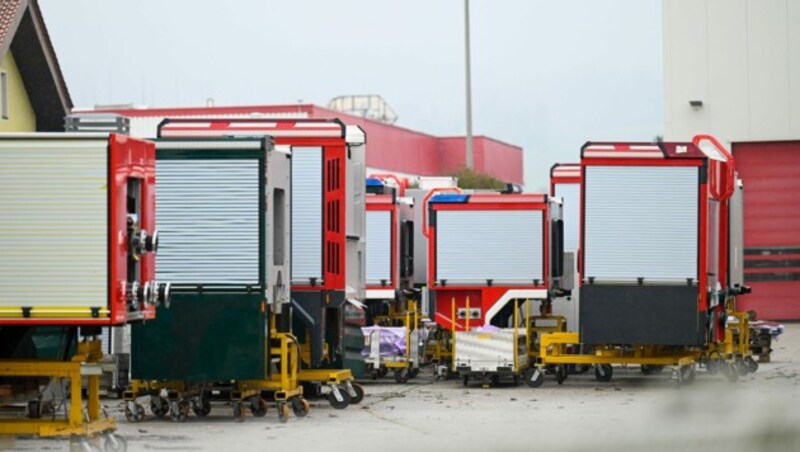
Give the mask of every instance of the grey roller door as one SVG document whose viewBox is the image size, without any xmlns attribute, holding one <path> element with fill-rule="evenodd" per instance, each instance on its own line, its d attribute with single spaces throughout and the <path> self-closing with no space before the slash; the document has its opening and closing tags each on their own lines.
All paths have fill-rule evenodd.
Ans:
<svg viewBox="0 0 800 452">
<path fill-rule="evenodd" d="M 697 167 L 605 166 L 590 166 L 585 168 L 585 236 L 584 240 L 585 266 L 584 277 L 594 277 L 596 282 L 636 282 L 638 278 L 645 278 L 645 282 L 684 282 L 697 278 L 698 244 L 698 205 L 699 173 Z"/>
<path fill-rule="evenodd" d="M 366 211 L 366 266 L 367 284 L 374 285 L 380 284 L 382 280 L 387 282 L 391 281 L 391 211 Z"/>
<path fill-rule="evenodd" d="M 156 214 L 161 244 L 157 258 L 157 278 L 178 285 L 215 284 L 258 285 L 259 278 L 259 160 L 157 160 L 157 187 Z"/>
<path fill-rule="evenodd" d="M 77 139 L 70 139 L 16 139 L 7 136 L 0 141 L 0 261 L 0 305 L 6 308 L 29 307 L 37 308 L 70 307 L 105 308 L 109 300 L 108 247 L 108 137 Z"/>
<path fill-rule="evenodd" d="M 307 285 L 310 279 L 316 279 L 318 283 L 322 281 L 322 210 L 323 184 L 322 163 L 323 151 L 321 147 L 293 147 L 292 168 L 292 238 L 291 242 L 292 256 L 292 281 Z"/>
<path fill-rule="evenodd" d="M 465 284 L 485 284 L 487 279 L 492 279 L 494 284 L 532 284 L 534 280 L 543 280 L 543 220 L 541 211 L 521 210 L 517 211 L 437 211 L 436 216 L 436 280 L 446 279 L 448 285 Z"/>
</svg>

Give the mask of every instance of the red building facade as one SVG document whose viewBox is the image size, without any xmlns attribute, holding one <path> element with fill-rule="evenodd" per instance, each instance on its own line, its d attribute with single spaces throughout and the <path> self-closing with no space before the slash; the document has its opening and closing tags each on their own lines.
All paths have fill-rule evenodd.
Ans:
<svg viewBox="0 0 800 452">
<path fill-rule="evenodd" d="M 311 104 L 180 108 L 109 108 L 90 111 L 119 114 L 131 119 L 131 135 L 142 137 L 153 137 L 158 124 L 164 117 L 200 117 L 204 116 L 257 117 L 338 118 L 347 124 L 360 126 L 367 134 L 367 164 L 370 171 L 390 172 L 413 176 L 438 176 L 449 175 L 466 165 L 466 140 L 463 136 L 439 137 L 405 128 L 339 112 Z M 523 148 L 484 136 L 474 136 L 474 167 L 476 171 L 488 174 L 504 182 L 523 184 Z M 75 113 L 89 113 L 85 110 Z"/>
</svg>

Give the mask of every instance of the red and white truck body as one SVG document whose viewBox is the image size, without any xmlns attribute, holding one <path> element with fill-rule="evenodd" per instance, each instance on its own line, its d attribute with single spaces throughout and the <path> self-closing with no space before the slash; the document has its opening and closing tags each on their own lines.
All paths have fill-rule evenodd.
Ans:
<svg viewBox="0 0 800 452">
<path fill-rule="evenodd" d="M 414 206 L 412 199 L 403 197 L 403 188 L 389 185 L 377 178 L 368 178 L 367 183 L 366 208 L 366 296 L 367 300 L 395 300 L 401 292 L 412 287 L 413 263 L 413 233 Z"/>
<path fill-rule="evenodd" d="M 307 335 L 311 341 L 310 358 L 312 366 L 318 365 L 323 358 L 326 330 L 337 330 L 328 335 L 336 338 L 329 350 L 339 349 L 344 333 L 344 312 L 347 299 L 364 299 L 365 285 L 364 241 L 365 215 L 364 182 L 366 175 L 366 148 L 364 131 L 357 127 L 347 126 L 337 119 L 189 118 L 166 118 L 158 128 L 158 138 L 194 138 L 232 136 L 273 136 L 278 150 L 285 146 L 292 155 L 292 182 L 291 247 L 292 269 L 291 273 L 293 316 L 296 321 L 294 330 L 303 342 Z"/>
<path fill-rule="evenodd" d="M 155 152 L 153 143 L 116 134 L 27 133 L 0 135 L 0 325 L 51 325 L 110 326 L 154 318 L 157 298 L 168 296 L 168 288 L 155 282 L 155 252 L 158 242 L 155 226 Z"/>
<path fill-rule="evenodd" d="M 722 147 L 708 147 L 704 137 L 697 137 L 693 143 L 588 143 L 583 146 L 581 160 L 582 178 L 580 244 L 580 329 L 582 342 L 588 344 L 640 344 L 678 346 L 702 345 L 723 335 L 724 320 L 717 321 L 723 309 L 727 264 L 727 224 L 727 207 L 734 185 L 733 161 Z"/>
<path fill-rule="evenodd" d="M 543 194 L 519 194 L 478 193 L 474 194 L 438 194 L 428 201 L 428 287 L 435 304 L 435 320 L 441 327 L 458 331 L 495 323 L 503 328 L 507 326 L 509 306 L 513 311 L 512 300 L 548 300 L 560 283 L 561 263 L 561 202 Z M 558 258 L 551 262 L 551 255 Z"/>
</svg>

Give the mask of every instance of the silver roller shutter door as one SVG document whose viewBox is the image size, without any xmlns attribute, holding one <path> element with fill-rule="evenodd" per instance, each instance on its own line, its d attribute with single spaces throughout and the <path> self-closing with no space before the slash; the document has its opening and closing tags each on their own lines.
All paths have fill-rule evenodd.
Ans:
<svg viewBox="0 0 800 452">
<path fill-rule="evenodd" d="M 564 236 L 564 251 L 576 251 L 579 247 L 580 206 L 580 201 L 581 189 L 580 184 L 571 183 L 569 184 L 561 183 L 555 185 L 555 197 L 562 197 L 564 201 L 563 208 Z"/>
<path fill-rule="evenodd" d="M 697 279 L 698 201 L 699 175 L 697 167 L 603 166 L 590 166 L 585 168 L 585 262 L 585 277 L 594 277 L 596 282 L 635 282 L 641 277 L 650 282 L 685 283 L 688 278 Z"/>
<path fill-rule="evenodd" d="M 259 160 L 210 160 L 157 160 L 157 186 L 156 215 L 161 244 L 157 258 L 157 278 L 177 285 L 214 284 L 237 285 L 257 285 L 259 281 Z"/>
<path fill-rule="evenodd" d="M 391 281 L 391 212 L 387 211 L 366 211 L 366 271 L 367 285 L 380 284 L 382 279 L 388 283 Z"/>
<path fill-rule="evenodd" d="M 543 220 L 541 211 L 521 210 L 517 211 L 437 211 L 436 216 L 436 280 L 446 279 L 448 285 L 465 284 L 485 284 L 488 279 L 492 279 L 494 284 L 532 284 L 534 279 L 543 280 Z"/>
<path fill-rule="evenodd" d="M 323 151 L 321 147 L 293 147 L 292 166 L 292 232 L 291 236 L 292 268 L 292 281 L 308 285 L 310 278 L 316 279 L 318 283 L 322 281 L 322 222 L 323 184 L 322 163 Z"/>
<path fill-rule="evenodd" d="M 109 297 L 108 278 L 108 170 L 107 157 L 108 139 L 0 139 L 0 304 L 4 307 L 107 307 Z"/>
</svg>

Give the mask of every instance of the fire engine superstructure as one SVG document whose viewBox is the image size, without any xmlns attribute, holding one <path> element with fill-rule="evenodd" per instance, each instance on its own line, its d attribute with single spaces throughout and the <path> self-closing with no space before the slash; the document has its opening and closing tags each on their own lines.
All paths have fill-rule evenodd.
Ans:
<svg viewBox="0 0 800 452">
<path fill-rule="evenodd" d="M 420 314 L 419 309 L 419 291 L 413 288 L 414 254 L 414 200 L 404 196 L 406 181 L 391 175 L 375 175 L 367 179 L 366 217 L 367 257 L 366 325 L 364 329 L 366 365 L 374 379 L 392 370 L 396 381 L 403 382 L 416 376 L 419 371 L 422 344 L 419 335 Z"/>
<path fill-rule="evenodd" d="M 356 372 L 364 366 L 360 356 L 361 338 L 359 326 L 346 324 L 347 299 L 363 300 L 365 283 L 364 256 L 364 226 L 365 135 L 360 128 L 346 126 L 339 120 L 219 118 L 165 119 L 158 128 L 159 138 L 273 136 L 277 146 L 289 146 L 292 154 L 292 183 L 291 242 L 292 264 L 291 277 L 293 330 L 303 347 L 305 362 L 312 367 L 330 366 L 351 368 Z"/>
<path fill-rule="evenodd" d="M 544 194 L 526 194 L 476 193 L 472 194 L 437 194 L 428 201 L 428 286 L 435 305 L 435 319 L 440 327 L 452 331 L 453 351 L 452 370 L 458 371 L 466 383 L 471 378 L 497 378 L 508 376 L 518 377 L 528 366 L 530 345 L 528 331 L 536 314 L 549 315 L 551 298 L 562 293 L 561 280 L 563 265 L 561 202 Z"/>
</svg>

